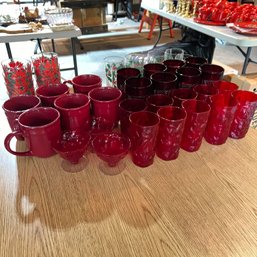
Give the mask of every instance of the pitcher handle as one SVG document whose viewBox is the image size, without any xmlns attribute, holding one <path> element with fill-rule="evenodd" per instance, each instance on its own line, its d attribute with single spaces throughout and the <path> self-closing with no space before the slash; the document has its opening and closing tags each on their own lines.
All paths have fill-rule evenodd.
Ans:
<svg viewBox="0 0 257 257">
<path fill-rule="evenodd" d="M 15 131 L 7 135 L 4 141 L 4 144 L 7 151 L 14 155 L 19 156 L 32 156 L 32 155 L 31 151 L 19 152 L 13 151 L 11 148 L 10 144 L 13 137 L 18 136 L 23 136 L 21 132 L 19 131 Z"/>
</svg>

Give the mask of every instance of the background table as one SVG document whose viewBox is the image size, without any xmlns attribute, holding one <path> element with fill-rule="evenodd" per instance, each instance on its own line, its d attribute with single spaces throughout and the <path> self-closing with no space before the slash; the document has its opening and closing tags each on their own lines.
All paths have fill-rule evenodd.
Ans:
<svg viewBox="0 0 257 257">
<path fill-rule="evenodd" d="M 186 18 L 176 14 L 166 12 L 155 7 L 153 7 L 147 4 L 146 1 L 142 1 L 141 7 L 153 13 L 155 13 L 161 16 L 171 20 L 187 27 L 193 29 L 209 36 L 223 40 L 238 47 L 241 51 L 241 52 L 245 57 L 245 59 L 241 73 L 244 74 L 246 73 L 247 65 L 251 61 L 250 56 L 252 48 L 253 47 L 257 46 L 257 36 L 247 36 L 235 33 L 233 30 L 225 26 L 215 26 L 205 25 L 194 22 L 192 18 Z M 247 51 L 245 54 L 240 47 L 247 47 Z"/>
<path fill-rule="evenodd" d="M 72 30 L 62 31 L 55 31 L 54 33 L 48 25 L 44 25 L 42 30 L 40 30 L 36 32 L 24 33 L 14 34 L 0 33 L 0 43 L 5 43 L 7 51 L 9 58 L 13 57 L 11 52 L 10 43 L 15 42 L 17 42 L 35 40 L 52 39 L 52 40 L 60 38 L 70 38 L 71 40 L 71 45 L 73 61 L 73 66 L 72 68 L 60 69 L 63 70 L 69 70 L 74 69 L 74 72 L 76 76 L 78 75 L 78 71 L 76 55 L 76 46 L 75 46 L 77 39 L 78 41 L 77 37 L 81 35 L 81 32 L 79 28 L 75 26 L 76 27 Z"/>
<path fill-rule="evenodd" d="M 147 257 L 167 256 L 200 257 L 257 257 L 257 249 L 257 131 L 251 129 L 245 138 L 240 140 L 229 139 L 225 145 L 213 146 L 204 141 L 200 150 L 192 154 L 181 150 L 178 160 L 165 162 L 156 157 L 153 166 L 142 169 L 134 165 L 128 155 L 125 160 L 128 168 L 118 176 L 107 176 L 98 171 L 99 160 L 94 153 L 87 153 L 88 165 L 81 173 L 69 174 L 61 169 L 59 156 L 43 159 L 33 157 L 16 157 L 10 154 L 4 149 L 3 142 L 4 138 L 10 130 L 2 109 L 0 113 L 1 124 L 0 143 L 0 256 L 23 257 L 71 257 L 87 256 L 104 257 Z M 20 142 L 16 146 L 18 150 L 24 150 L 24 144 Z"/>
</svg>

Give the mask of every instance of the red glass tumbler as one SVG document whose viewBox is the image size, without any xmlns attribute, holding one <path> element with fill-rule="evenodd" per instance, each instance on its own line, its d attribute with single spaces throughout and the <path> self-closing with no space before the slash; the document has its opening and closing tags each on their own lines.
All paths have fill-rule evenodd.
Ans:
<svg viewBox="0 0 257 257">
<path fill-rule="evenodd" d="M 214 81 L 221 80 L 223 79 L 224 69 L 223 67 L 215 64 L 205 64 L 201 66 L 202 76 L 202 80 L 203 82 L 208 81 Z"/>
<path fill-rule="evenodd" d="M 170 97 L 164 94 L 153 94 L 155 95 L 148 96 L 146 99 L 147 106 L 148 106 L 147 110 L 153 112 L 157 113 L 157 112 L 160 108 L 164 106 L 168 106 L 173 104 L 173 99 Z"/>
<path fill-rule="evenodd" d="M 152 94 L 153 92 L 153 88 L 151 80 L 147 78 L 142 77 L 140 78 L 130 78 L 125 81 L 125 95 L 129 98 L 134 98 L 145 99 L 147 96 Z"/>
<path fill-rule="evenodd" d="M 144 65 L 143 73 L 144 77 L 149 78 L 150 80 L 151 75 L 157 72 L 164 71 L 168 70 L 167 69 L 167 68 L 164 64 L 158 63 L 149 63 Z"/>
<path fill-rule="evenodd" d="M 131 114 L 129 118 L 130 121 L 129 134 L 131 141 L 131 152 L 132 160 L 134 164 L 140 167 L 146 167 L 153 164 L 155 154 L 159 124 L 159 117 L 154 113 L 146 111 L 136 112 Z"/>
<path fill-rule="evenodd" d="M 250 124 L 254 114 L 257 107 L 257 94 L 254 93 L 249 91 L 239 90 L 232 93 L 233 97 L 238 101 L 237 108 L 234 119 L 231 125 L 230 132 L 230 137 L 237 139 L 243 138 L 245 136 L 248 131 Z"/>
<path fill-rule="evenodd" d="M 199 100 L 187 100 L 182 103 L 182 107 L 186 109 L 187 115 L 186 121 L 181 143 L 181 148 L 187 151 L 191 152 L 196 151 L 200 148 L 205 130 L 208 120 L 210 111 L 210 107 L 206 102 Z"/>
<path fill-rule="evenodd" d="M 147 109 L 147 105 L 145 101 L 142 99 L 125 99 L 121 101 L 119 105 L 119 109 L 120 127 L 121 133 L 124 134 L 128 135 L 129 121 L 129 115 L 134 112 L 143 111 Z"/>
<path fill-rule="evenodd" d="M 231 124 L 234 118 L 237 107 L 237 102 L 235 98 L 228 94 L 216 94 L 218 95 L 211 96 L 210 99 L 211 110 L 204 137 L 205 137 L 205 139 L 208 143 L 216 145 L 220 145 L 225 143 L 229 135 L 230 129 Z"/>
<path fill-rule="evenodd" d="M 92 107 L 94 118 L 94 127 L 100 130 L 102 130 L 107 131 L 112 129 L 117 126 L 119 118 L 118 107 L 121 100 L 122 92 L 118 88 L 108 87 L 100 87 L 98 88 L 92 89 L 89 93 L 89 98 L 91 99 Z"/>
<path fill-rule="evenodd" d="M 201 72 L 199 69 L 192 67 L 182 67 L 178 69 L 177 68 L 176 74 L 178 78 L 179 86 L 181 88 L 189 88 L 196 85 L 201 83 L 202 79 L 201 76 Z"/>
<path fill-rule="evenodd" d="M 218 94 L 218 89 L 217 89 L 214 87 L 208 85 L 202 84 L 200 85 L 196 85 L 198 86 L 193 87 L 193 92 L 194 90 L 197 94 L 197 100 L 202 100 L 208 103 L 210 102 L 210 97 L 214 95 Z"/>
<path fill-rule="evenodd" d="M 166 72 L 157 72 L 150 76 L 153 85 L 153 89 L 155 94 L 166 94 L 168 95 L 171 91 L 172 90 L 178 87 L 178 83 L 177 76 L 173 74 Z"/>
<path fill-rule="evenodd" d="M 197 97 L 197 93 L 191 88 L 178 88 L 180 89 L 176 89 L 172 90 L 171 95 L 174 100 L 174 101 L 173 105 L 179 107 L 183 106 L 182 105 L 182 102 L 189 99 L 196 99 Z"/>
<path fill-rule="evenodd" d="M 157 115 L 159 116 L 160 120 L 159 130 L 157 144 L 156 153 L 158 157 L 164 160 L 173 160 L 177 158 L 179 154 L 180 145 L 182 138 L 183 131 L 186 118 L 186 112 L 183 108 L 171 106 L 166 106 L 168 107 L 163 107 L 158 110 Z"/>
</svg>

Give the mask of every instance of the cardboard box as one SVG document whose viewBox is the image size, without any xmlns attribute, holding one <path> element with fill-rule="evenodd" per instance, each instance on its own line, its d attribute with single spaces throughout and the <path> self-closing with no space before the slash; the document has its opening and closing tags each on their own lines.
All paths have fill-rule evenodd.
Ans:
<svg viewBox="0 0 257 257">
<path fill-rule="evenodd" d="M 83 8 L 79 9 L 73 9 L 73 14 L 74 24 L 79 27 L 81 28 L 86 27 L 98 26 L 106 24 L 106 18 L 105 13 L 103 8 Z"/>
</svg>

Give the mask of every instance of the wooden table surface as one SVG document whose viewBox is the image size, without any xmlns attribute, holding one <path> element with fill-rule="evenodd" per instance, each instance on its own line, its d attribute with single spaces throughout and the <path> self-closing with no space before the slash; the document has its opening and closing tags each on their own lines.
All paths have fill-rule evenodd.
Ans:
<svg viewBox="0 0 257 257">
<path fill-rule="evenodd" d="M 88 153 L 89 164 L 83 171 L 75 174 L 64 172 L 60 166 L 61 159 L 57 156 L 45 159 L 26 157 L 15 157 L 4 150 L 3 141 L 9 130 L 3 111 L 1 109 L 0 181 L 0 257 L 7 257 L 69 257 L 87 256 L 102 257 L 150 256 L 217 257 L 257 257 L 257 131 L 251 129 L 245 138 L 240 140 L 228 139 L 227 143 L 221 146 L 212 146 L 204 141 L 200 150 L 195 153 L 189 153 L 181 150 L 178 160 L 165 162 L 156 157 L 153 165 L 143 169 L 135 166 L 128 155 L 125 160 L 127 167 L 122 174 L 115 176 L 108 176 L 101 173 L 98 167 L 100 160 L 92 153 Z M 19 142 L 16 147 L 21 151 L 25 145 Z"/>
</svg>

